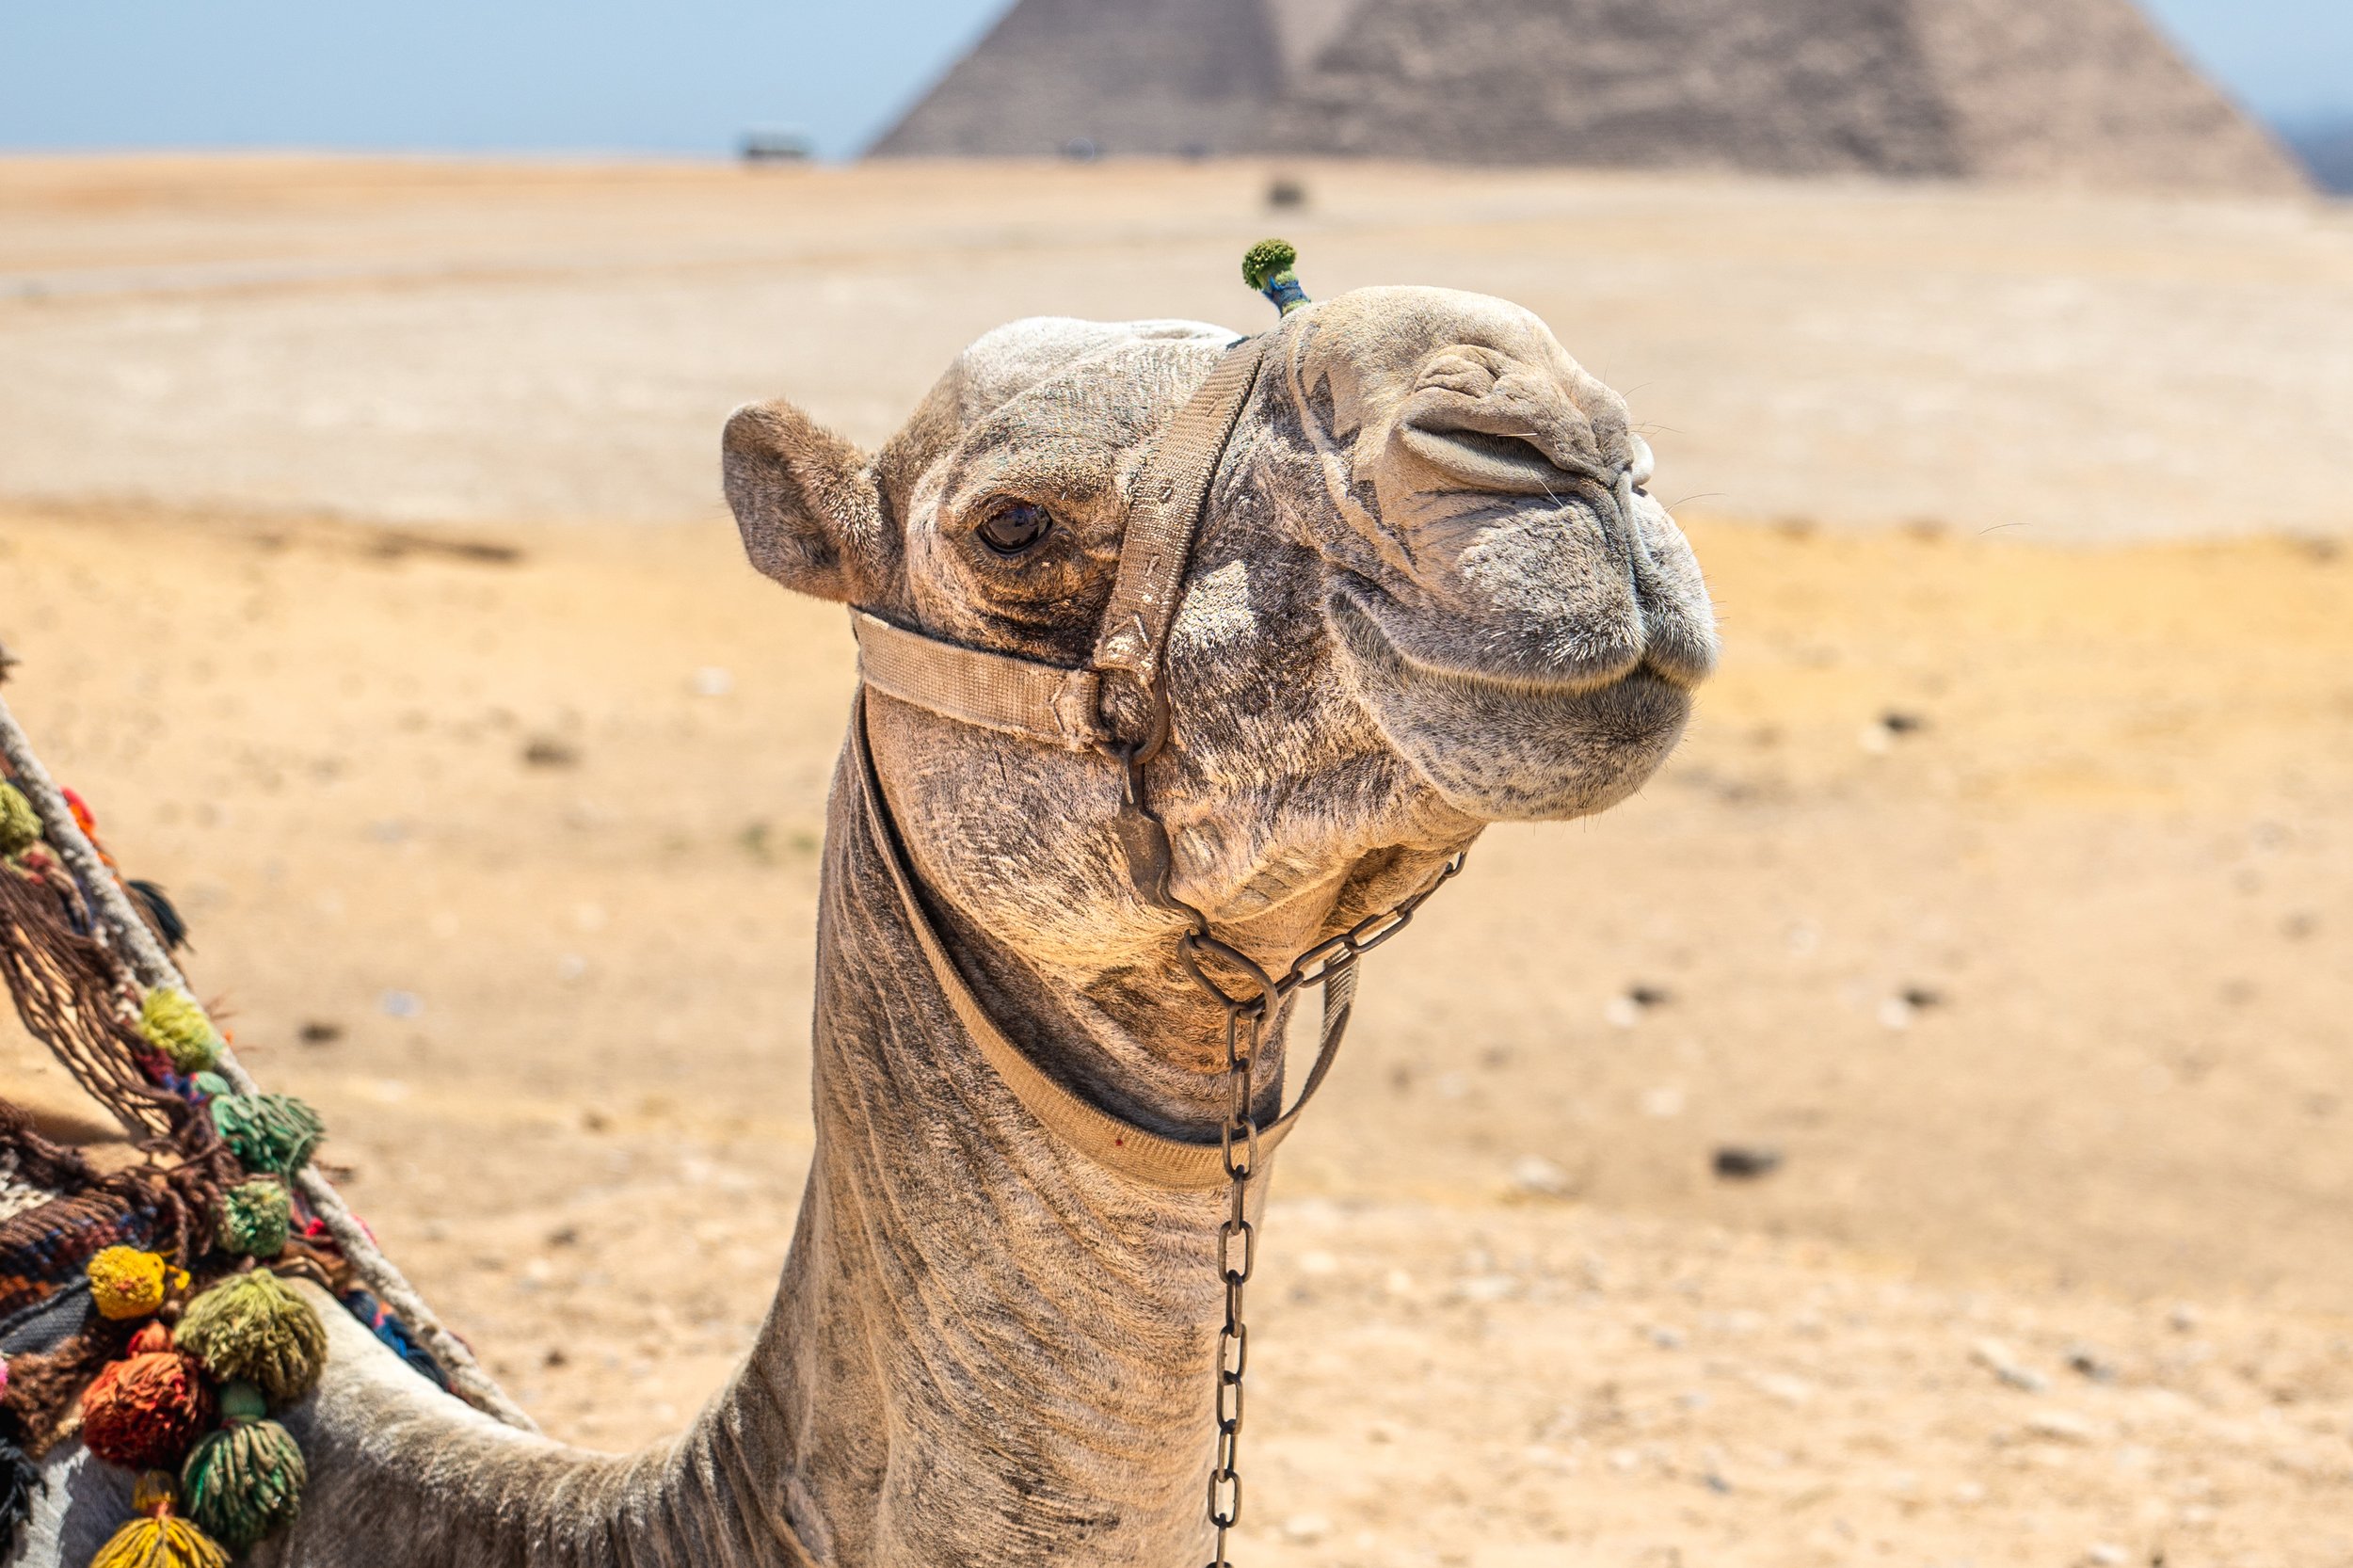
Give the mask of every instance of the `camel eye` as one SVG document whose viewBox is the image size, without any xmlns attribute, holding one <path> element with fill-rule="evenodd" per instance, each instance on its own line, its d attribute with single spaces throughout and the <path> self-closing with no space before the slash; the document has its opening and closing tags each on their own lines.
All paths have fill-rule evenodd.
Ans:
<svg viewBox="0 0 2353 1568">
<path fill-rule="evenodd" d="M 1030 503 L 1014 502 L 1000 506 L 984 520 L 977 531 L 982 541 L 992 551 L 1003 556 L 1016 555 L 1035 546 L 1051 529 L 1053 517 L 1046 508 Z"/>
</svg>

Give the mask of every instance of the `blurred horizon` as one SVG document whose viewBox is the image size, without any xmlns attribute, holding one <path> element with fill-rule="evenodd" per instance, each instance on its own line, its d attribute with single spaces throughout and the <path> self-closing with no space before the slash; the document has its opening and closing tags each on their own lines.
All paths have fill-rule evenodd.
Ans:
<svg viewBox="0 0 2353 1568">
<path fill-rule="evenodd" d="M 729 156 L 748 132 L 796 132 L 824 159 L 856 157 L 1010 7 L 1012 0 L 884 0 L 859 8 L 695 0 L 658 8 L 626 0 L 518 0 L 491 8 L 424 0 L 392 12 L 298 7 L 282 0 L 223 0 L 200 11 L 152 0 L 97 0 L 77 8 L 18 8 L 0 22 L 0 152 L 266 150 L 438 153 L 594 153 Z M 2144 8 L 2198 66 L 2308 157 L 2353 123 L 2353 7 L 2327 0 L 2147 0 Z"/>
</svg>

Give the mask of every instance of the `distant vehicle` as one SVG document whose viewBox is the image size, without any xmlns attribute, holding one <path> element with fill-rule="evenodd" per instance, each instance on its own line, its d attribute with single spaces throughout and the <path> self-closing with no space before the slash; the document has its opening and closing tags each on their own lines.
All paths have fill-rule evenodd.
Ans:
<svg viewBox="0 0 2353 1568">
<path fill-rule="evenodd" d="M 814 141 L 806 132 L 796 127 L 757 128 L 746 131 L 740 140 L 740 153 L 744 161 L 753 163 L 775 161 L 805 161 L 814 155 Z"/>
</svg>

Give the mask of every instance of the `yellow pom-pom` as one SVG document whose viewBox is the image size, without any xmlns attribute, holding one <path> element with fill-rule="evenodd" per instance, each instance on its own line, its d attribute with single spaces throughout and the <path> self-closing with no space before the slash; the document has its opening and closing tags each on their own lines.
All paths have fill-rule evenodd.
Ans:
<svg viewBox="0 0 2353 1568">
<path fill-rule="evenodd" d="M 134 1490 L 134 1506 L 143 1515 L 123 1526 L 90 1560 L 90 1568 L 228 1568 L 229 1559 L 224 1549 L 192 1523 L 173 1513 L 174 1485 L 171 1476 L 160 1471 L 142 1474 Z"/>
<path fill-rule="evenodd" d="M 40 840 L 44 832 L 42 821 L 30 802 L 13 784 L 0 780 L 0 856 L 12 856 Z"/>
<path fill-rule="evenodd" d="M 168 1058 L 178 1071 L 185 1075 L 212 1069 L 218 1062 L 223 1040 L 201 1007 L 183 992 L 160 987 L 148 992 L 142 1000 L 139 1031 L 148 1042 Z"/>
<path fill-rule="evenodd" d="M 156 1254 L 120 1245 L 104 1248 L 90 1258 L 86 1269 L 93 1300 L 101 1315 L 111 1320 L 134 1320 L 154 1314 L 171 1292 L 186 1288 L 188 1275 Z"/>
</svg>

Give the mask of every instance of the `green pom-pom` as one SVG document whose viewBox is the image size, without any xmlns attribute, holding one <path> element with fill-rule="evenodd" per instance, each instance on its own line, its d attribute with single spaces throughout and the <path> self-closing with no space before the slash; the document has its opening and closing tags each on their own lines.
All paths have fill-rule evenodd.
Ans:
<svg viewBox="0 0 2353 1568">
<path fill-rule="evenodd" d="M 228 1190 L 223 1196 L 217 1234 L 220 1246 L 231 1252 L 263 1260 L 274 1259 L 284 1250 L 290 1235 L 291 1205 L 287 1190 L 276 1180 L 258 1178 Z"/>
<path fill-rule="evenodd" d="M 248 1171 L 287 1177 L 302 1168 L 324 1136 L 324 1126 L 317 1114 L 302 1102 L 288 1096 L 270 1094 L 254 1095 L 222 1094 L 211 1100 L 212 1117 L 221 1137 Z"/>
<path fill-rule="evenodd" d="M 243 1380 L 257 1385 L 274 1406 L 298 1399 L 315 1385 L 327 1351 L 325 1329 L 312 1307 L 266 1271 L 257 1271 L 227 1279 L 195 1299 L 184 1311 L 175 1336 L 177 1347 L 196 1357 L 211 1376 L 219 1381 Z"/>
<path fill-rule="evenodd" d="M 1284 316 L 1309 302 L 1293 266 L 1298 253 L 1289 242 L 1279 239 L 1267 239 L 1255 244 L 1244 256 L 1243 268 L 1244 280 L 1267 297 Z"/>
<path fill-rule="evenodd" d="M 44 826 L 36 809 L 19 789 L 12 784 L 0 780 L 0 856 L 13 856 L 41 840 L 44 835 Z"/>
<path fill-rule="evenodd" d="M 1290 272 L 1297 259 L 1297 250 L 1289 242 L 1277 238 L 1269 238 L 1254 244 L 1244 255 L 1241 273 L 1247 285 L 1255 290 L 1264 291 L 1281 275 Z"/>
<path fill-rule="evenodd" d="M 208 1071 L 217 1064 L 223 1042 L 203 1009 L 185 994 L 176 990 L 160 988 L 149 991 L 142 1000 L 139 1029 L 146 1040 L 171 1060 L 175 1069 L 186 1075 Z"/>
<path fill-rule="evenodd" d="M 184 1507 L 190 1519 L 234 1551 L 243 1552 L 298 1516 L 308 1468 L 298 1444 L 283 1426 L 267 1418 L 264 1395 L 248 1382 L 232 1382 L 219 1395 L 224 1429 L 199 1441 L 181 1472 Z"/>
</svg>

